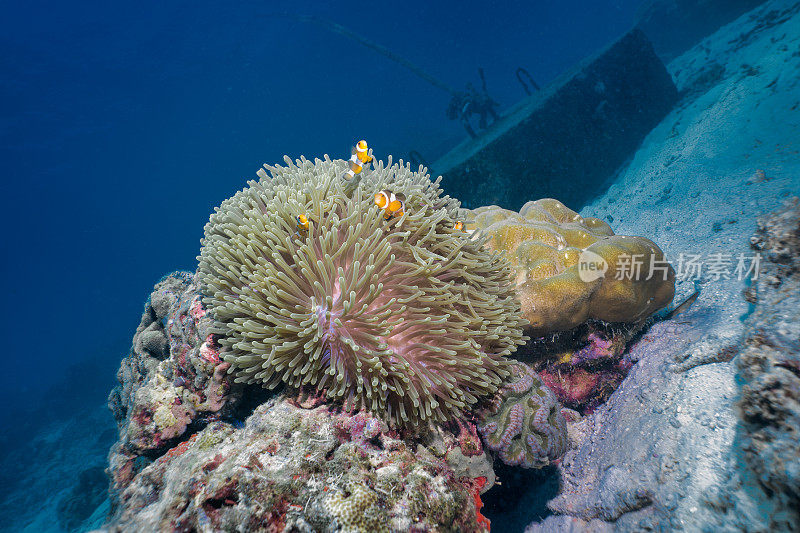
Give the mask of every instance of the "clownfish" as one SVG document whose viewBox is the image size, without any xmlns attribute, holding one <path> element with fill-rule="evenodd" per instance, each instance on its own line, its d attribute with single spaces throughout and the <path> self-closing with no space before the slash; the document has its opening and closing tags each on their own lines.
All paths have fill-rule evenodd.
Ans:
<svg viewBox="0 0 800 533">
<path fill-rule="evenodd" d="M 300 232 L 307 232 L 309 228 L 309 222 L 308 218 L 305 214 L 301 214 L 296 217 L 297 230 Z"/>
<path fill-rule="evenodd" d="M 403 215 L 405 211 L 405 196 L 401 193 L 396 194 L 387 190 L 383 190 L 375 194 L 374 201 L 377 207 L 384 210 L 384 219 L 387 221 L 396 216 L 398 217 Z"/>
<path fill-rule="evenodd" d="M 464 223 L 461 221 L 456 221 L 454 225 L 453 229 L 463 231 L 464 229 Z"/>
<path fill-rule="evenodd" d="M 298 238 L 305 235 L 309 229 L 309 220 L 306 214 L 300 214 L 295 217 L 296 225 L 296 230 L 292 237 L 296 237 Z"/>
<path fill-rule="evenodd" d="M 366 140 L 360 140 L 351 151 L 351 157 L 348 162 L 349 164 L 349 168 L 345 174 L 345 179 L 351 179 L 362 172 L 363 167 L 367 165 L 373 161 L 373 157 L 370 155 L 368 146 Z"/>
</svg>

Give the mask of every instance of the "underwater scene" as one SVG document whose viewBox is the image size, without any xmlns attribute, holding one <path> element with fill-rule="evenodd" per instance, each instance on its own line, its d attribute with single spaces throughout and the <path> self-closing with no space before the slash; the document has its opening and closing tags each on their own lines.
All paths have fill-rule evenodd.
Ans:
<svg viewBox="0 0 800 533">
<path fill-rule="evenodd" d="M 0 23 L 0 154 L 5 219 L 3 271 L 5 372 L 0 373 L 0 532 L 641 532 L 800 532 L 800 0 L 579 0 L 519 2 L 244 2 L 62 3 L 33 0 L 4 3 Z"/>
</svg>

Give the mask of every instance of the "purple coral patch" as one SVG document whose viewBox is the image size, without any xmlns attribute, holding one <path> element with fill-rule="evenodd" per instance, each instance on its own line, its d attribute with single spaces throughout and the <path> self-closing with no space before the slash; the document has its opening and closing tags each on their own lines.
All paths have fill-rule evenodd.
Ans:
<svg viewBox="0 0 800 533">
<path fill-rule="evenodd" d="M 567 423 L 561 412 L 562 408 L 552 391 L 544 385 L 535 373 L 525 365 L 519 363 L 514 366 L 514 376 L 511 382 L 503 387 L 486 410 L 480 413 L 483 421 L 477 428 L 488 448 L 497 452 L 500 459 L 508 465 L 519 465 L 529 468 L 538 468 L 546 465 L 562 456 L 567 448 Z"/>
</svg>

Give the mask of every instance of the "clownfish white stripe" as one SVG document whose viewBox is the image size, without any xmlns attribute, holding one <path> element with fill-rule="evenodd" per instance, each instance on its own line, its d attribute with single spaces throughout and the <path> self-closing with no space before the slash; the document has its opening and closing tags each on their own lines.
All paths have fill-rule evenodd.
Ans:
<svg viewBox="0 0 800 533">
<path fill-rule="evenodd" d="M 384 219 L 389 220 L 394 217 L 398 217 L 403 215 L 405 211 L 405 198 L 401 193 L 396 194 L 393 192 L 386 190 L 382 190 L 375 194 L 374 201 L 376 206 L 384 211 Z"/>
<path fill-rule="evenodd" d="M 373 158 L 369 152 L 368 146 L 366 140 L 360 140 L 351 150 L 351 158 L 348 160 L 349 164 L 349 168 L 345 173 L 345 179 L 351 179 L 362 172 L 364 167 L 373 161 Z"/>
</svg>

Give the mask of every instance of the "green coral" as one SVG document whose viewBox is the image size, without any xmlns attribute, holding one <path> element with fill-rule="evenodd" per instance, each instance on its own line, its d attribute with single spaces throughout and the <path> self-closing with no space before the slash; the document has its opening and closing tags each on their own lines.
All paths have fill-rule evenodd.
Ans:
<svg viewBox="0 0 800 533">
<path fill-rule="evenodd" d="M 234 433 L 234 428 L 227 424 L 219 422 L 210 425 L 198 434 L 196 441 L 196 445 L 199 450 L 204 450 L 212 448 L 223 442 L 228 437 Z"/>
<path fill-rule="evenodd" d="M 523 323 L 511 283 L 511 268 L 504 259 L 485 250 L 484 242 L 454 228 L 459 202 L 441 194 L 441 189 L 424 174 L 403 166 L 381 163 L 357 185 L 346 192 L 344 160 L 287 161 L 287 167 L 267 166 L 259 172 L 260 179 L 221 204 L 206 226 L 198 269 L 206 305 L 213 314 L 224 357 L 239 381 L 273 387 L 282 382 L 295 387 L 312 385 L 329 396 L 403 425 L 454 419 L 483 397 L 493 394 L 508 375 L 506 356 L 524 342 Z M 375 193 L 385 189 L 405 196 L 405 215 L 387 220 L 374 204 Z M 296 224 L 298 215 L 308 215 L 308 230 Z"/>
</svg>

